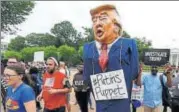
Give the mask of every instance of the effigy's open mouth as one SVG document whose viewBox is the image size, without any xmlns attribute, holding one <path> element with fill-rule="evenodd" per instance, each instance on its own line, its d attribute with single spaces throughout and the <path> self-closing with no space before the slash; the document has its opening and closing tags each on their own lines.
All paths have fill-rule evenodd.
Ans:
<svg viewBox="0 0 179 112">
<path fill-rule="evenodd" d="M 104 33 L 105 32 L 101 29 L 97 29 L 96 33 L 97 37 L 102 37 Z"/>
</svg>

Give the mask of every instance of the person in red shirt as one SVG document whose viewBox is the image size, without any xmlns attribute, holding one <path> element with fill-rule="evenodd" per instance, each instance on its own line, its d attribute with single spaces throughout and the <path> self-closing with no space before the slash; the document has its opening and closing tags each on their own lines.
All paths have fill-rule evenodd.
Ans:
<svg viewBox="0 0 179 112">
<path fill-rule="evenodd" d="M 42 90 L 40 94 L 37 98 L 37 99 L 39 102 L 42 98 L 44 101 L 44 111 L 42 112 L 65 112 L 65 106 L 67 102 L 66 101 L 66 94 L 70 92 L 71 90 L 71 86 L 66 76 L 62 73 L 61 73 L 57 70 L 58 64 L 57 60 L 55 58 L 51 57 L 47 59 L 47 70 L 43 76 L 43 86 Z"/>
</svg>

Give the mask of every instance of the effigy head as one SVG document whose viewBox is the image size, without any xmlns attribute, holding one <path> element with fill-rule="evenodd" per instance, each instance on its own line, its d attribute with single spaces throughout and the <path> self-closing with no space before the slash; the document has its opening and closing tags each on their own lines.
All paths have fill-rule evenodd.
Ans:
<svg viewBox="0 0 179 112">
<path fill-rule="evenodd" d="M 101 43 L 104 43 L 109 44 L 113 42 L 114 40 L 122 35 L 122 26 L 119 20 L 119 15 L 117 11 L 115 6 L 111 5 L 107 5 L 109 4 L 105 5 L 102 5 L 90 10 L 90 13 L 92 18 L 94 34 L 95 37 L 94 38 Z"/>
</svg>

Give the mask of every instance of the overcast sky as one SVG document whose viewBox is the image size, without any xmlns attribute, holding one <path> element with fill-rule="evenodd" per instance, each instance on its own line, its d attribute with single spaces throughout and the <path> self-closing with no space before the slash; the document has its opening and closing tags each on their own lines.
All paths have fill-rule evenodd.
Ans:
<svg viewBox="0 0 179 112">
<path fill-rule="evenodd" d="M 17 35 L 25 36 L 33 32 L 40 33 L 46 33 L 46 32 L 50 33 L 50 29 L 52 28 L 54 24 L 66 20 L 70 21 L 77 30 L 81 32 L 81 27 L 84 26 L 91 27 L 92 23 L 91 21 L 90 12 L 89 14 L 90 9 L 102 4 L 110 3 L 116 6 L 119 12 L 124 30 L 128 32 L 132 37 L 145 37 L 149 40 L 152 40 L 153 47 L 158 48 L 179 48 L 179 1 L 113 1 L 115 2 L 109 1 L 54 1 L 37 1 L 32 13 L 28 16 L 26 21 L 18 26 L 22 30 L 17 32 Z M 8 36 L 9 38 L 2 41 L 8 41 L 16 36 Z"/>
</svg>

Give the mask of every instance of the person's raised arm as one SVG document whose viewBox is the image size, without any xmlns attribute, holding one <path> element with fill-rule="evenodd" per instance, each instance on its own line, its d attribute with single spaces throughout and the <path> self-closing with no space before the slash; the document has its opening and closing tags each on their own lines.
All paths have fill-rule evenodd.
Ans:
<svg viewBox="0 0 179 112">
<path fill-rule="evenodd" d="M 171 80 L 172 74 L 172 68 L 167 68 L 165 71 L 167 77 L 167 81 L 166 84 L 168 87 L 172 87 L 172 78 Z"/>
<path fill-rule="evenodd" d="M 135 82 L 137 84 L 135 85 L 141 86 L 142 84 L 142 80 L 141 82 L 142 78 L 142 65 L 140 65 L 140 68 L 138 76 Z"/>
</svg>

